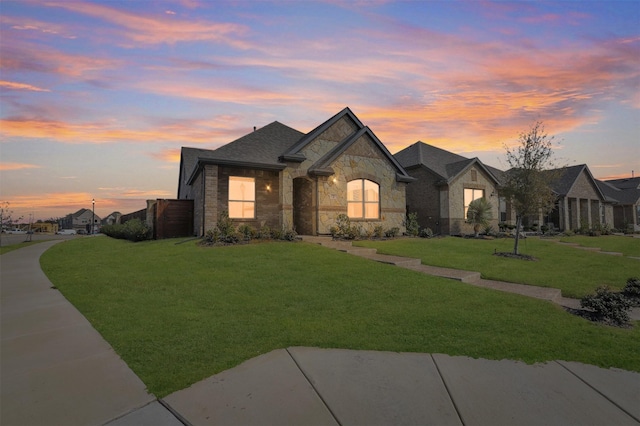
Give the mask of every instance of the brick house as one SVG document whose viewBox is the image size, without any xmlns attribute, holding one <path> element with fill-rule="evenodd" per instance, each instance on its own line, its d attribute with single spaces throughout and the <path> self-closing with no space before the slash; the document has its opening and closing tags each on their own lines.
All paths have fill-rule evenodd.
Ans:
<svg viewBox="0 0 640 426">
<path fill-rule="evenodd" d="M 607 223 L 611 223 L 614 228 L 621 230 L 627 230 L 640 231 L 640 177 L 632 177 L 628 178 L 603 181 L 596 181 L 607 200 L 608 215 Z"/>
<path fill-rule="evenodd" d="M 407 186 L 407 213 L 417 213 L 420 228 L 428 227 L 438 234 L 465 234 L 473 232 L 473 226 L 466 222 L 466 213 L 470 202 L 478 198 L 486 198 L 493 207 L 493 217 L 491 224 L 496 230 L 500 219 L 500 203 L 498 193 L 499 179 L 502 172 L 484 164 L 477 158 L 467 158 L 419 141 L 393 155 L 404 168 L 408 174 L 416 180 Z"/>
<path fill-rule="evenodd" d="M 194 200 L 194 234 L 201 235 L 215 226 L 219 213 L 225 210 L 236 225 L 247 224 L 257 228 L 264 226 L 281 229 L 295 229 L 299 234 L 316 235 L 329 233 L 339 214 L 348 214 L 352 222 L 359 224 L 366 230 L 381 225 L 386 229 L 397 227 L 404 231 L 406 196 L 406 185 L 413 180 L 368 127 L 364 126 L 348 107 L 306 134 L 298 131 L 276 121 L 215 150 L 182 147 L 177 198 Z"/>
<path fill-rule="evenodd" d="M 553 211 L 546 216 L 537 218 L 539 223 L 553 224 L 555 229 L 563 230 L 576 230 L 584 226 L 591 229 L 597 224 L 612 224 L 611 208 L 610 203 L 601 190 L 586 164 L 582 164 L 549 171 L 558 175 L 550 185 L 557 197 L 556 205 Z"/>
</svg>

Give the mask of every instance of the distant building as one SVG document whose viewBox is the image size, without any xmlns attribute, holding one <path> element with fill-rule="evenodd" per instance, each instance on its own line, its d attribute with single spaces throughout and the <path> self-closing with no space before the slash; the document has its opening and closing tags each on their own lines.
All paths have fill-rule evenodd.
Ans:
<svg viewBox="0 0 640 426">
<path fill-rule="evenodd" d="M 93 214 L 92 210 L 83 208 L 76 212 L 68 215 L 62 220 L 62 229 L 74 229 L 77 231 L 84 231 L 90 234 L 91 230 L 91 222 L 93 218 L 95 228 L 95 232 L 99 231 L 101 220 L 98 215 Z"/>
</svg>

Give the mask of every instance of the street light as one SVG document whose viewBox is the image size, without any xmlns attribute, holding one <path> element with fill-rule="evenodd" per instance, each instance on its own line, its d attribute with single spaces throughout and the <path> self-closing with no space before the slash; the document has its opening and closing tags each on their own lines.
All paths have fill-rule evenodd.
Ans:
<svg viewBox="0 0 640 426">
<path fill-rule="evenodd" d="M 95 234 L 94 233 L 95 215 L 95 199 L 92 199 L 92 220 L 91 231 L 91 235 Z"/>
</svg>

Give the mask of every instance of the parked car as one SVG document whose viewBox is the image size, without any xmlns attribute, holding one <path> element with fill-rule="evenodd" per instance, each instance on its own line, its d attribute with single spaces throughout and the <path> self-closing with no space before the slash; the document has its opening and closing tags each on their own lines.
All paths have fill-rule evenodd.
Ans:
<svg viewBox="0 0 640 426">
<path fill-rule="evenodd" d="M 83 229 L 79 229 L 78 231 L 77 229 L 77 234 L 82 235 L 84 235 L 88 233 Z"/>
<path fill-rule="evenodd" d="M 26 232 L 20 229 L 11 229 L 6 232 L 9 234 L 25 234 Z"/>
<path fill-rule="evenodd" d="M 72 229 L 62 229 L 57 232 L 58 235 L 76 235 L 76 230 Z"/>
</svg>

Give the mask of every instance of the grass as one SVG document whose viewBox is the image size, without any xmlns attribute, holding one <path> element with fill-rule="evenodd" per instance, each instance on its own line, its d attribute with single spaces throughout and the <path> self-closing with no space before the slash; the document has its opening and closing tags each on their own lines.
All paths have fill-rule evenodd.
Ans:
<svg viewBox="0 0 640 426">
<path fill-rule="evenodd" d="M 20 243 L 4 246 L 0 246 L 0 255 L 31 245 L 39 243 L 44 241 L 33 241 L 29 242 L 25 241 Z"/>
<path fill-rule="evenodd" d="M 623 253 L 624 256 L 629 256 L 640 257 L 640 238 L 616 236 L 601 236 L 597 237 L 583 236 L 573 236 L 571 237 L 562 237 L 560 241 L 570 243 L 575 243 L 587 247 L 597 247 L 604 251 Z"/>
<path fill-rule="evenodd" d="M 521 240 L 520 253 L 532 255 L 540 260 L 534 262 L 507 258 L 493 255 L 495 251 L 511 252 L 513 248 L 513 239 L 480 240 L 449 237 L 432 239 L 399 239 L 387 241 L 361 241 L 354 244 L 360 246 L 377 248 L 380 253 L 418 258 L 425 264 L 481 272 L 482 278 L 561 289 L 564 297 L 580 298 L 594 292 L 598 286 L 606 285 L 618 291 L 623 288 L 628 278 L 640 275 L 640 260 L 589 252 L 571 247 L 563 246 L 553 241 L 536 238 Z M 640 239 L 633 239 L 633 243 L 640 244 Z M 619 236 L 625 245 L 627 240 Z"/>
<path fill-rule="evenodd" d="M 107 238 L 91 238 L 64 242 L 49 249 L 41 258 L 43 269 L 55 285 L 90 321 L 156 396 L 162 397 L 258 355 L 279 348 L 295 346 L 437 353 L 494 359 L 514 359 L 531 363 L 559 359 L 640 371 L 640 327 L 618 329 L 592 323 L 568 313 L 551 303 L 516 295 L 492 291 L 375 262 L 307 243 L 265 243 L 232 247 L 202 248 L 191 242 L 179 244 L 171 240 L 135 243 Z M 88 256 L 91 260 L 91 268 L 86 268 Z"/>
</svg>

